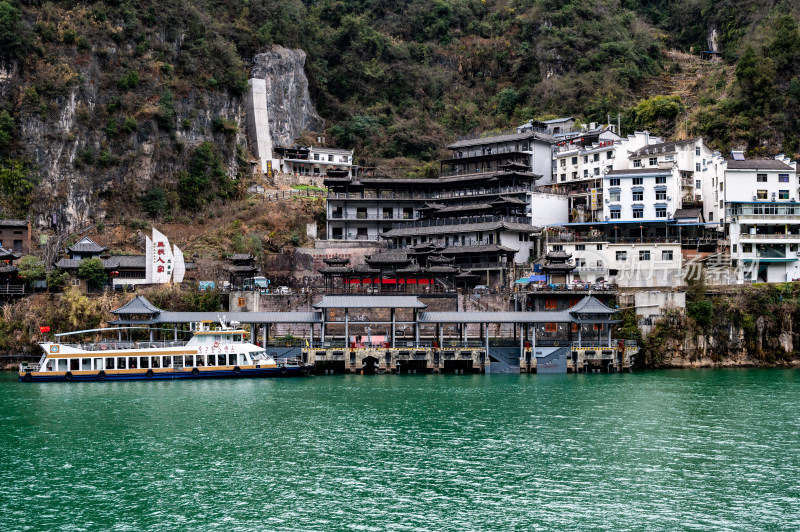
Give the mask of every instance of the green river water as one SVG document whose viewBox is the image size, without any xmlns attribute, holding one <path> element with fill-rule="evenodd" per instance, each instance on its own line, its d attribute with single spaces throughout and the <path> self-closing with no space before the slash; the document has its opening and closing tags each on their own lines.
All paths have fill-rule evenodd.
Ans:
<svg viewBox="0 0 800 532">
<path fill-rule="evenodd" d="M 750 370 L 667 371 L 612 375 L 339 376 L 268 380 L 260 379 L 153 382 L 19 384 L 11 373 L 0 375 L 0 530 L 375 530 L 414 531 L 425 530 L 800 530 L 800 370 Z"/>
</svg>

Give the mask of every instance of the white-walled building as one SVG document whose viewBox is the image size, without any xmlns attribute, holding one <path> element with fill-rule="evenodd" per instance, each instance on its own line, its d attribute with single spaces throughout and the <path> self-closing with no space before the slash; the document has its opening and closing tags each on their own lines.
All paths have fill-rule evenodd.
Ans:
<svg viewBox="0 0 800 532">
<path fill-rule="evenodd" d="M 451 158 L 441 161 L 443 167 L 448 167 L 442 175 L 462 175 L 495 172 L 503 165 L 509 163 L 518 163 L 524 165 L 531 173 L 542 177 L 537 184 L 546 184 L 552 182 L 551 157 L 551 147 L 555 140 L 551 135 L 535 131 L 517 132 L 500 135 L 460 140 L 446 147 L 452 152 Z"/>
<path fill-rule="evenodd" d="M 632 223 L 655 222 L 672 220 L 676 210 L 681 208 L 681 179 L 679 170 L 669 162 L 662 167 L 623 170 L 612 170 L 604 176 L 604 186 L 606 196 L 603 207 L 604 221 L 622 223 L 627 222 Z"/>
<path fill-rule="evenodd" d="M 782 156 L 772 159 L 728 160 L 725 171 L 724 195 L 732 261 L 738 268 L 738 279 L 743 282 L 782 282 L 800 280 L 800 203 L 798 199 L 798 180 L 796 172 L 796 163 Z"/>
<path fill-rule="evenodd" d="M 569 263 L 576 266 L 567 279 L 568 284 L 576 280 L 581 282 L 594 283 L 605 281 L 624 287 L 645 287 L 676 286 L 682 284 L 682 266 L 681 245 L 678 239 L 668 239 L 657 242 L 645 239 L 641 242 L 630 242 L 625 239 L 617 239 L 602 237 L 585 241 L 570 242 L 568 237 L 546 243 L 547 251 L 563 251 L 572 255 Z"/>
<path fill-rule="evenodd" d="M 277 158 L 277 170 L 287 174 L 302 176 L 312 176 L 323 177 L 331 170 L 336 171 L 348 177 L 353 176 L 353 150 L 346 150 L 337 148 L 295 145 L 291 147 L 278 146 L 273 149 L 274 153 Z"/>
</svg>

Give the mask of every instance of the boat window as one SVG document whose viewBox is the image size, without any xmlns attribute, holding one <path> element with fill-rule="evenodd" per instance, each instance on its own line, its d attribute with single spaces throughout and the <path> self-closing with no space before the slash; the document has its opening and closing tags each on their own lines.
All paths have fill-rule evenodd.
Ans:
<svg viewBox="0 0 800 532">
<path fill-rule="evenodd" d="M 117 365 L 116 369 L 126 369 L 127 367 L 127 361 L 126 357 L 117 357 Z"/>
<path fill-rule="evenodd" d="M 216 342 L 220 342 L 221 340 L 221 335 L 214 335 L 214 341 Z"/>
<path fill-rule="evenodd" d="M 205 357 L 201 355 L 197 354 L 199 355 L 195 355 L 196 361 L 196 365 L 199 366 L 204 366 L 205 364 Z"/>
<path fill-rule="evenodd" d="M 247 357 L 245 353 L 240 353 L 239 356 L 239 365 L 246 365 L 247 363 Z"/>
<path fill-rule="evenodd" d="M 133 369 L 137 369 L 138 366 L 137 361 L 137 357 L 128 357 L 128 368 Z"/>
<path fill-rule="evenodd" d="M 185 365 L 189 367 L 195 366 L 194 359 L 194 355 L 186 355 L 185 358 Z"/>
<path fill-rule="evenodd" d="M 106 359 L 102 358 L 97 358 L 95 359 L 94 360 L 94 369 L 97 371 L 104 369 Z"/>
<path fill-rule="evenodd" d="M 234 335 L 233 340 L 236 342 L 241 342 L 242 340 L 242 339 L 241 335 Z"/>
<path fill-rule="evenodd" d="M 57 362 L 57 371 L 67 371 L 68 362 L 67 359 L 58 359 Z"/>
<path fill-rule="evenodd" d="M 145 369 L 149 368 L 149 357 L 139 357 L 139 368 L 144 369 Z"/>
<path fill-rule="evenodd" d="M 219 354 L 217 357 L 217 365 L 221 366 L 225 366 L 226 364 L 226 356 L 223 354 Z"/>
<path fill-rule="evenodd" d="M 231 366 L 235 366 L 236 364 L 236 355 L 235 353 L 231 353 L 228 358 L 230 367 Z"/>
<path fill-rule="evenodd" d="M 78 371 L 80 368 L 80 360 L 78 359 L 70 359 L 70 370 L 73 371 Z"/>
<path fill-rule="evenodd" d="M 105 361 L 105 369 L 112 370 L 110 369 L 114 369 L 114 363 L 115 359 L 113 358 L 106 358 Z"/>
<path fill-rule="evenodd" d="M 151 358 L 151 368 L 160 368 L 160 357 L 156 356 L 155 356 Z"/>
<path fill-rule="evenodd" d="M 86 371 L 90 371 L 92 368 L 92 359 L 88 358 L 85 358 L 81 360 L 81 370 Z"/>
</svg>

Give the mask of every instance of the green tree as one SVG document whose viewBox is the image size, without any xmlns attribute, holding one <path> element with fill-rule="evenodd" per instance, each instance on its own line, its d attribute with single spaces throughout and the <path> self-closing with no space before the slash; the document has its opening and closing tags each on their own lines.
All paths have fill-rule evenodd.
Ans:
<svg viewBox="0 0 800 532">
<path fill-rule="evenodd" d="M 659 95 L 648 99 L 640 101 L 634 110 L 635 120 L 638 126 L 648 129 L 657 130 L 659 125 L 665 126 L 674 123 L 675 119 L 686 109 L 682 102 L 680 96 L 671 96 Z"/>
<path fill-rule="evenodd" d="M 785 75 L 797 71 L 797 63 L 800 59 L 800 33 L 797 24 L 792 16 L 788 15 L 784 15 L 779 18 L 776 24 L 775 37 L 767 48 L 768 55 L 774 60 L 777 71 Z"/>
<path fill-rule="evenodd" d="M 155 187 L 146 192 L 141 199 L 141 205 L 143 210 L 152 218 L 156 218 L 167 213 L 169 209 L 169 205 L 165 190 L 160 187 Z"/>
<path fill-rule="evenodd" d="M 7 210 L 19 216 L 23 216 L 29 212 L 32 200 L 32 192 L 35 187 L 36 183 L 33 173 L 22 160 L 17 159 L 13 160 L 0 161 L 0 201 L 5 200 Z"/>
<path fill-rule="evenodd" d="M 55 268 L 47 274 L 47 279 L 48 289 L 56 289 L 64 287 L 66 283 L 69 278 L 69 273 L 59 268 Z"/>
<path fill-rule="evenodd" d="M 14 120 L 6 110 L 0 111 L 0 149 L 8 147 L 13 139 L 16 132 L 16 126 Z"/>
<path fill-rule="evenodd" d="M 11 57 L 17 54 L 23 45 L 22 35 L 21 12 L 7 1 L 4 0 L 0 2 L 0 56 Z"/>
<path fill-rule="evenodd" d="M 750 110 L 756 113 L 766 112 L 775 95 L 774 82 L 776 70 L 775 64 L 771 59 L 757 56 L 755 51 L 752 47 L 748 47 L 740 59 L 735 72 L 736 81 L 740 90 L 740 98 L 739 105 L 744 110 Z"/>
<path fill-rule="evenodd" d="M 190 210 L 196 210 L 209 201 L 217 197 L 224 199 L 235 195 L 235 187 L 232 181 L 226 174 L 222 163 L 222 159 L 211 142 L 204 142 L 196 148 L 189 163 L 187 172 L 183 172 L 179 175 L 178 184 L 178 190 L 180 197 L 180 203 L 183 208 Z"/>
<path fill-rule="evenodd" d="M 102 287 L 106 284 L 108 277 L 101 259 L 97 257 L 92 258 L 86 258 L 81 261 L 78 268 L 78 277 L 87 281 L 90 286 L 98 287 Z"/>
<path fill-rule="evenodd" d="M 514 88 L 506 88 L 499 92 L 497 96 L 497 109 L 499 113 L 507 117 L 510 117 L 514 111 L 520 99 L 519 93 Z"/>
<path fill-rule="evenodd" d="M 46 270 L 44 262 L 37 257 L 29 255 L 21 258 L 18 265 L 18 275 L 30 285 L 36 280 L 40 280 L 46 278 Z"/>
</svg>

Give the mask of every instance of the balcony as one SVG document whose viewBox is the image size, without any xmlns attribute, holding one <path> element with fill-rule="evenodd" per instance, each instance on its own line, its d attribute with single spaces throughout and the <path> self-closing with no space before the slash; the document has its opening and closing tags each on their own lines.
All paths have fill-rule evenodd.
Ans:
<svg viewBox="0 0 800 532">
<path fill-rule="evenodd" d="M 396 218 L 390 215 L 383 214 L 347 213 L 333 213 L 328 216 L 328 220 L 332 221 L 335 220 L 349 220 L 372 221 L 377 221 L 381 220 L 386 221 L 395 221 L 400 219 L 413 221 L 416 220 L 420 220 L 418 216 L 404 216 L 401 218 Z"/>
<path fill-rule="evenodd" d="M 800 234 L 758 234 L 742 233 L 740 236 L 740 240 L 793 240 L 800 241 Z"/>
</svg>

